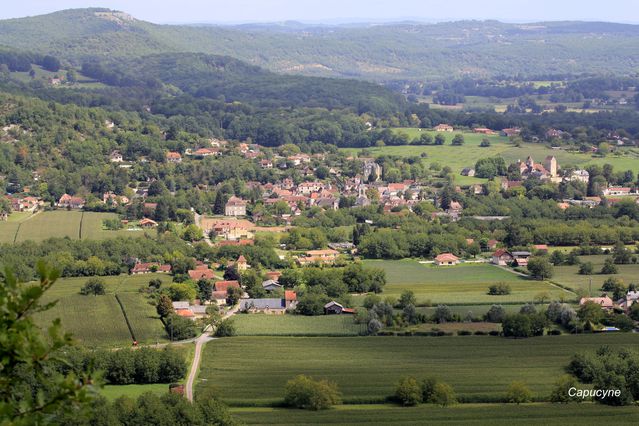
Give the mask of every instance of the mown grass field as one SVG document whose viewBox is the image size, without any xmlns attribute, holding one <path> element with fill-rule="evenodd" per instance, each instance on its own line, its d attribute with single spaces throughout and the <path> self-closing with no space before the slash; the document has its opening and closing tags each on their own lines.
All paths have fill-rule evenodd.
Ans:
<svg viewBox="0 0 639 426">
<path fill-rule="evenodd" d="M 575 296 L 546 282 L 531 280 L 521 277 L 488 264 L 466 264 L 450 267 L 438 267 L 426 264 L 421 264 L 412 260 L 386 261 L 366 260 L 364 265 L 385 269 L 387 277 L 387 283 L 382 294 L 397 297 L 405 290 L 410 290 L 414 292 L 418 303 L 447 304 L 479 304 L 510 303 L 517 302 L 521 303 L 532 302 L 537 294 L 547 293 L 553 298 L 574 298 Z M 500 296 L 487 295 L 489 286 L 503 281 L 511 286 L 511 294 Z"/>
<path fill-rule="evenodd" d="M 28 240 L 39 241 L 54 237 L 61 238 L 67 237 L 72 239 L 95 240 L 100 240 L 125 236 L 142 236 L 148 231 L 130 231 L 126 230 L 110 231 L 103 228 L 103 220 L 117 218 L 117 214 L 109 213 L 88 212 L 57 210 L 41 212 L 34 215 L 29 214 L 17 213 L 10 215 L 10 220 L 6 222 L 0 222 L 0 242 L 20 242 Z"/>
<path fill-rule="evenodd" d="M 528 425 L 532 424 L 565 426 L 574 425 L 584 426 L 605 424 L 612 425 L 636 424 L 639 413 L 639 408 L 634 406 L 620 407 L 612 407 L 596 404 L 568 404 L 533 403 L 520 405 L 508 404 L 464 404 L 443 408 L 428 404 L 407 408 L 389 404 L 361 405 L 348 405 L 338 406 L 332 409 L 318 412 L 277 408 L 234 408 L 230 410 L 236 418 L 250 425 L 308 425 L 349 424 L 382 425 L 453 424 Z"/>
<path fill-rule="evenodd" d="M 215 388 L 226 402 L 232 405 L 263 405 L 281 402 L 286 381 L 299 374 L 332 380 L 338 384 L 345 402 L 377 402 L 392 394 L 395 384 L 400 377 L 408 375 L 419 377 L 434 376 L 451 384 L 459 396 L 468 401 L 493 401 L 504 398 L 507 387 L 514 380 L 524 381 L 537 398 L 547 398 L 554 384 L 575 352 L 595 349 L 603 345 L 630 347 L 639 344 L 639 335 L 631 334 L 613 335 L 579 335 L 549 336 L 518 340 L 486 336 L 444 337 L 237 337 L 217 340 L 205 347 L 196 391 L 202 391 L 206 388 Z"/>
<path fill-rule="evenodd" d="M 92 347 L 105 347 L 128 346 L 132 343 L 131 335 L 127 327 L 122 310 L 115 297 L 116 292 L 124 305 L 136 337 L 140 343 L 154 343 L 165 340 L 162 325 L 155 312 L 154 307 L 148 304 L 144 295 L 138 292 L 140 286 L 146 285 L 151 278 L 159 278 L 165 282 L 170 281 L 170 277 L 162 274 L 147 274 L 134 276 L 123 275 L 114 277 L 103 277 L 106 284 L 106 296 L 83 296 L 78 293 L 88 278 L 64 278 L 57 281 L 44 297 L 45 302 L 58 301 L 51 310 L 36 315 L 36 321 L 42 327 L 47 327 L 55 318 L 60 318 L 63 330 L 71 333 L 82 345 Z"/>
<path fill-rule="evenodd" d="M 603 275 L 599 273 L 606 259 L 611 256 L 599 255 L 591 256 L 580 256 L 581 262 L 592 262 L 594 266 L 594 275 L 580 275 L 578 272 L 579 266 L 575 265 L 557 266 L 554 269 L 554 275 L 552 280 L 576 290 L 580 289 L 588 291 L 590 287 L 590 280 L 592 280 L 592 291 L 594 296 L 597 296 L 604 281 L 611 277 L 621 279 L 627 285 L 631 283 L 639 284 L 639 264 L 616 265 L 619 273 L 612 275 Z"/>
<path fill-rule="evenodd" d="M 480 178 L 460 176 L 461 170 L 466 167 L 473 167 L 478 159 L 499 156 L 503 157 L 507 164 L 532 156 L 535 161 L 541 162 L 547 155 L 554 155 L 561 166 L 596 164 L 602 165 L 608 163 L 613 165 L 616 170 L 632 170 L 636 173 L 639 169 L 638 157 L 625 149 L 620 152 L 627 154 L 619 156 L 611 154 L 603 158 L 594 157 L 590 154 L 586 154 L 549 149 L 543 144 L 537 144 L 523 143 L 520 148 L 509 143 L 508 138 L 496 135 L 488 136 L 479 134 L 456 132 L 449 133 L 441 132 L 446 139 L 445 145 L 437 146 L 419 146 L 415 145 L 366 148 L 374 155 L 420 156 L 424 152 L 428 156 L 425 160 L 426 164 L 438 163 L 442 166 L 450 166 L 455 175 L 455 181 L 460 184 L 470 184 L 485 181 Z M 438 133 L 414 128 L 398 128 L 394 131 L 407 134 L 411 140 L 417 138 L 425 132 L 434 136 Z M 452 139 L 457 133 L 462 133 L 466 143 L 462 146 L 451 146 Z M 344 148 L 343 151 L 352 155 L 360 152 L 362 148 Z M 492 146 L 483 148 L 479 145 L 484 137 L 490 140 Z"/>
<path fill-rule="evenodd" d="M 312 317 L 297 315 L 276 315 L 254 314 L 241 314 L 233 317 L 234 322 L 239 336 L 310 336 L 314 335 L 323 336 L 355 336 L 359 334 L 363 326 L 354 322 L 354 317 L 349 315 L 318 316 Z"/>
</svg>

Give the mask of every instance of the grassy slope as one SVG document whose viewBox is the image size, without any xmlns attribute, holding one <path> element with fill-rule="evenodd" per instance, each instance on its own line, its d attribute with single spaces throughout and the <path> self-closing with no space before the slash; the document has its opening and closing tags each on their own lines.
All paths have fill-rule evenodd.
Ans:
<svg viewBox="0 0 639 426">
<path fill-rule="evenodd" d="M 220 340 L 206 346 L 200 374 L 201 379 L 196 388 L 201 391 L 207 387 L 216 387 L 225 401 L 234 404 L 268 404 L 281 400 L 285 382 L 299 373 L 337 381 L 346 401 L 378 401 L 392 393 L 394 384 L 401 377 L 408 374 L 420 377 L 435 376 L 451 384 L 462 398 L 503 399 L 507 387 L 514 380 L 525 381 L 538 399 L 547 397 L 554 383 L 575 352 L 588 349 L 595 349 L 604 344 L 615 346 L 627 346 L 639 343 L 639 336 L 630 334 L 617 335 L 590 335 L 545 337 L 517 340 L 483 336 L 455 337 L 352 337 L 348 338 L 252 337 L 239 337 Z"/>
<path fill-rule="evenodd" d="M 429 405 L 407 408 L 390 405 L 355 405 L 339 406 L 334 409 L 316 412 L 301 410 L 266 408 L 234 408 L 231 413 L 246 424 L 259 425 L 300 425 L 355 424 L 376 425 L 399 424 L 406 425 L 423 424 L 426 420 L 428 424 L 461 424 L 522 425 L 537 424 L 565 426 L 569 425 L 636 424 L 636 419 L 639 414 L 639 408 L 633 406 L 625 407 L 611 407 L 595 404 L 526 404 L 522 405 L 506 404 L 466 404 L 445 408 Z"/>
<path fill-rule="evenodd" d="M 163 339 L 164 334 L 159 319 L 155 316 L 153 307 L 148 304 L 144 296 L 138 292 L 139 287 L 146 284 L 151 279 L 157 277 L 165 281 L 169 279 L 161 273 L 135 276 L 102 277 L 106 281 L 107 294 L 103 296 L 83 296 L 78 293 L 88 278 L 72 278 L 60 279 L 45 296 L 45 302 L 58 300 L 54 308 L 36 316 L 37 323 L 41 326 L 47 326 L 54 318 L 60 318 L 64 331 L 72 333 L 75 338 L 85 346 L 129 346 L 132 341 L 120 307 L 115 298 L 116 293 L 120 295 L 139 342 L 153 343 Z"/>
<path fill-rule="evenodd" d="M 382 295 L 399 296 L 403 290 L 410 290 L 414 292 L 419 302 L 424 302 L 454 304 L 487 304 L 509 302 L 531 302 L 538 293 L 547 292 L 556 298 L 571 296 L 564 291 L 552 286 L 548 283 L 527 279 L 505 271 L 491 265 L 461 265 L 453 267 L 438 267 L 420 264 L 413 260 L 391 261 L 368 260 L 365 265 L 385 269 L 387 276 L 387 284 Z M 512 291 L 510 295 L 500 296 L 492 296 L 487 294 L 489 286 L 499 282 L 504 282 L 510 284 Z"/>
</svg>

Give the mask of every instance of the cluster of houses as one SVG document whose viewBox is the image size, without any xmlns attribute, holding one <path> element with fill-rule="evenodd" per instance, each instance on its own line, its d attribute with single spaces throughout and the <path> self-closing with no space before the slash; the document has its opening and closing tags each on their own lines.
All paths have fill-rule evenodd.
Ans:
<svg viewBox="0 0 639 426">
<path fill-rule="evenodd" d="M 598 297 L 585 297 L 581 298 L 579 304 L 583 305 L 588 302 L 595 303 L 605 310 L 610 311 L 614 309 L 619 309 L 627 313 L 628 313 L 632 305 L 639 303 L 639 291 L 632 290 L 634 291 L 628 291 L 625 296 L 615 301 L 606 294 L 603 294 Z"/>
</svg>

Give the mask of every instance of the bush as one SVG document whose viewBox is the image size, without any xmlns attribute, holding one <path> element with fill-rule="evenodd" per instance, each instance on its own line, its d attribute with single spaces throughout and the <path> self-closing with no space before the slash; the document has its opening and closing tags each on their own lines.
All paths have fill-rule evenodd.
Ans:
<svg viewBox="0 0 639 426">
<path fill-rule="evenodd" d="M 85 295 L 104 295 L 106 292 L 105 281 L 100 278 L 90 278 L 84 285 L 80 290 L 80 294 Z"/>
<path fill-rule="evenodd" d="M 608 258 L 609 259 L 606 259 L 600 273 L 605 275 L 618 274 L 618 269 L 616 265 L 614 264 L 612 259 Z"/>
<path fill-rule="evenodd" d="M 189 319 L 181 317 L 175 314 L 170 314 L 164 319 L 166 332 L 170 339 L 174 341 L 194 338 L 197 334 L 197 328 L 194 322 Z"/>
<path fill-rule="evenodd" d="M 418 382 L 414 377 L 403 377 L 398 383 L 395 390 L 394 397 L 395 400 L 405 406 L 412 406 L 416 405 L 422 401 L 422 388 Z"/>
<path fill-rule="evenodd" d="M 429 402 L 439 405 L 443 407 L 456 403 L 457 399 L 454 391 L 452 387 L 445 383 L 439 382 L 433 387 L 433 391 Z"/>
<path fill-rule="evenodd" d="M 506 315 L 505 309 L 500 305 L 492 305 L 488 312 L 484 315 L 486 321 L 496 323 L 501 323 Z"/>
<path fill-rule="evenodd" d="M 506 398 L 508 402 L 517 404 L 524 403 L 532 401 L 532 393 L 528 387 L 522 382 L 515 381 L 510 384 L 508 388 Z"/>
<path fill-rule="evenodd" d="M 473 334 L 471 331 L 467 330 L 458 330 L 457 333 L 458 336 L 469 336 Z"/>
<path fill-rule="evenodd" d="M 497 283 L 499 284 L 491 285 L 489 288 L 488 294 L 491 295 L 507 295 L 511 293 L 511 286 L 505 283 Z"/>
<path fill-rule="evenodd" d="M 215 337 L 233 337 L 236 333 L 236 328 L 233 321 L 231 319 L 227 319 L 220 322 L 215 331 Z"/>
<path fill-rule="evenodd" d="M 580 264 L 579 269 L 579 274 L 584 275 L 592 275 L 594 270 L 594 266 L 592 262 L 585 262 Z"/>
<path fill-rule="evenodd" d="M 571 397 L 569 394 L 569 389 L 577 386 L 577 382 L 573 376 L 567 375 L 562 375 L 557 381 L 550 396 L 550 401 L 554 403 L 567 403 L 575 400 L 575 397 Z"/>
<path fill-rule="evenodd" d="M 308 376 L 300 375 L 293 379 L 289 380 L 285 387 L 285 394 L 284 401 L 287 406 L 303 409 L 319 410 L 326 409 L 341 402 L 341 397 L 336 384 L 325 380 L 317 381 Z"/>
</svg>

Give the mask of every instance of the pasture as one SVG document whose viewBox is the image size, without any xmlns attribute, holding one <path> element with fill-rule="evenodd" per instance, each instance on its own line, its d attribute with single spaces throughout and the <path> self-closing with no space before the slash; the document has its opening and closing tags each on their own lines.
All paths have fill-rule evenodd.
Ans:
<svg viewBox="0 0 639 426">
<path fill-rule="evenodd" d="M 143 236 L 146 231 L 130 231 L 126 230 L 110 231 L 103 228 L 103 220 L 118 218 L 115 213 L 104 213 L 60 210 L 39 212 L 33 215 L 29 214 L 15 213 L 10 216 L 10 220 L 6 222 L 0 222 L 0 242 L 6 243 L 19 242 L 30 240 L 38 242 L 50 238 L 62 238 L 67 237 L 72 239 L 99 240 L 124 236 Z M 14 218 L 16 214 L 20 215 Z"/>
<path fill-rule="evenodd" d="M 451 267 L 439 267 L 419 263 L 413 260 L 385 261 L 367 260 L 363 262 L 367 266 L 381 268 L 386 271 L 387 282 L 382 295 L 397 297 L 405 290 L 410 290 L 414 292 L 419 304 L 429 303 L 434 304 L 460 304 L 526 303 L 533 301 L 536 295 L 546 292 L 552 298 L 556 299 L 565 298 L 571 298 L 575 296 L 546 282 L 527 279 L 488 264 L 463 264 Z M 488 295 L 489 286 L 501 282 L 506 283 L 511 286 L 512 294 L 499 296 Z"/>
<path fill-rule="evenodd" d="M 611 275 L 604 275 L 599 273 L 606 259 L 611 256 L 599 255 L 594 255 L 590 256 L 580 256 L 581 262 L 592 262 L 594 266 L 594 275 L 582 275 L 578 274 L 579 266 L 575 265 L 556 266 L 554 269 L 554 275 L 552 280 L 562 284 L 575 290 L 589 291 L 590 282 L 592 279 L 592 288 L 593 296 L 597 296 L 604 281 L 609 278 L 613 277 L 621 280 L 627 285 L 631 283 L 639 284 L 639 264 L 616 265 L 619 273 Z"/>
<path fill-rule="evenodd" d="M 240 314 L 233 317 L 233 320 L 236 326 L 238 336 L 358 336 L 364 325 L 354 323 L 354 317 L 350 315 L 341 315 L 319 316 L 314 317 L 297 315 Z"/>
<path fill-rule="evenodd" d="M 205 347 L 196 392 L 211 388 L 217 389 L 223 400 L 232 405 L 268 405 L 282 401 L 285 382 L 300 373 L 337 382 L 346 403 L 381 402 L 393 392 L 394 385 L 402 376 L 413 375 L 420 378 L 434 376 L 451 384 L 464 402 L 489 402 L 502 400 L 511 381 L 518 380 L 528 384 L 536 399 L 546 400 L 554 384 L 575 352 L 598 349 L 602 344 L 617 347 L 627 347 L 639 344 L 639 335 L 627 333 L 615 335 L 576 335 L 548 336 L 517 340 L 486 336 L 446 337 L 238 337 L 217 340 Z"/>
<path fill-rule="evenodd" d="M 639 414 L 639 408 L 635 406 L 615 407 L 589 403 L 577 404 L 532 403 L 519 405 L 511 404 L 464 404 L 443 408 L 429 404 L 406 408 L 391 404 L 341 405 L 329 410 L 321 411 L 298 410 L 278 408 L 255 407 L 247 408 L 232 408 L 231 413 L 237 418 L 247 424 L 256 425 L 316 425 L 343 424 L 382 425 L 395 424 L 410 425 L 427 423 L 431 425 L 470 424 L 511 425 L 525 425 L 536 424 L 565 426 L 570 425 L 578 425 L 582 426 L 607 424 L 634 425 Z"/>
<path fill-rule="evenodd" d="M 153 343 L 164 340 L 164 330 L 153 306 L 149 305 L 144 295 L 138 292 L 140 286 L 146 285 L 151 278 L 159 278 L 167 283 L 171 278 L 159 273 L 133 276 L 124 275 L 112 277 L 103 277 L 106 284 L 106 294 L 102 296 L 83 296 L 78 293 L 88 277 L 74 278 L 65 278 L 58 280 L 43 298 L 44 302 L 58 301 L 52 309 L 36 315 L 36 323 L 42 327 L 47 327 L 56 317 L 61 320 L 63 331 L 71 333 L 82 345 L 90 347 L 114 347 L 131 346 L 132 340 L 122 310 L 115 297 L 117 293 L 126 311 L 134 333 L 140 343 Z"/>
<path fill-rule="evenodd" d="M 507 164 L 513 163 L 520 159 L 525 160 L 530 154 L 536 162 L 542 161 L 547 155 L 554 155 L 561 166 L 565 167 L 569 165 L 582 166 L 589 164 L 595 164 L 602 165 L 608 163 L 614 166 L 615 170 L 632 170 L 636 173 L 639 169 L 636 153 L 626 149 L 620 150 L 624 155 L 616 155 L 610 154 L 605 157 L 595 157 L 589 154 L 550 149 L 543 144 L 524 143 L 517 147 L 509 142 L 508 138 L 495 135 L 486 136 L 480 134 L 458 132 L 446 133 L 441 133 L 446 139 L 446 144 L 439 146 L 422 146 L 414 145 L 375 147 L 366 148 L 370 155 L 419 156 L 423 153 L 427 153 L 426 164 L 438 163 L 442 166 L 448 166 L 452 169 L 455 176 L 455 181 L 460 184 L 470 184 L 486 181 L 480 178 L 461 176 L 460 171 L 466 167 L 473 167 L 478 159 L 499 156 L 503 157 Z M 417 138 L 425 132 L 433 136 L 438 133 L 414 128 L 397 128 L 393 130 L 409 135 L 410 140 Z M 462 133 L 465 139 L 464 146 L 454 146 L 450 144 L 454 135 Z M 362 148 L 344 148 L 340 150 L 352 155 L 359 153 Z M 490 147 L 478 146 L 485 137 L 492 143 Z"/>
</svg>

